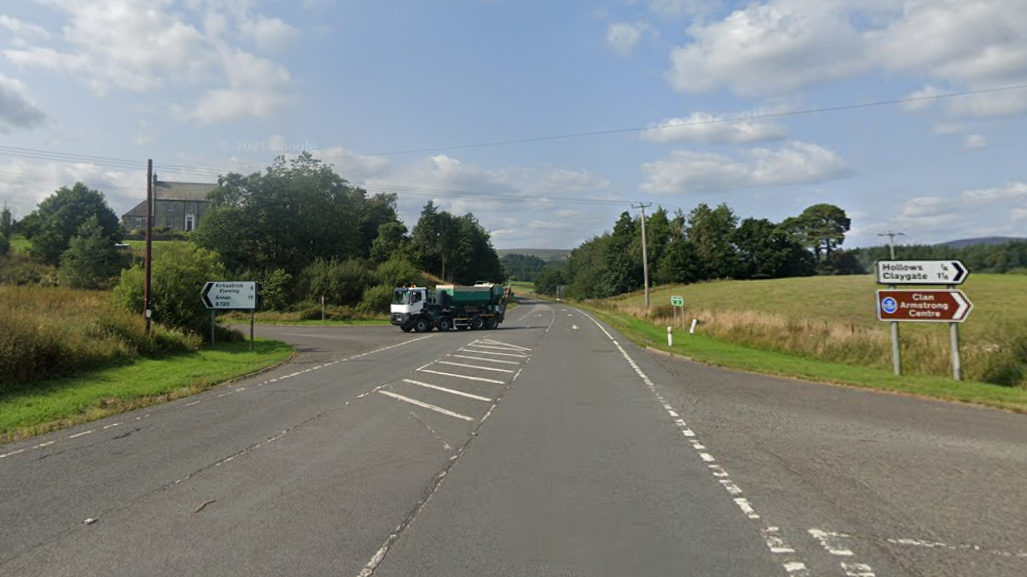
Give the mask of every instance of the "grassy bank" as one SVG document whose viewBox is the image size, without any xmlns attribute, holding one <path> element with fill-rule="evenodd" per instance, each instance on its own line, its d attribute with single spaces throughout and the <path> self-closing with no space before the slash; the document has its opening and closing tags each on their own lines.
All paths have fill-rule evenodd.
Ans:
<svg viewBox="0 0 1027 577">
<path fill-rule="evenodd" d="M 639 345 L 680 355 L 708 364 L 752 372 L 811 380 L 967 403 L 1027 413 L 1027 392 L 1024 388 L 1003 386 L 973 381 L 958 382 L 942 376 L 918 375 L 893 376 L 890 371 L 866 366 L 853 366 L 809 358 L 783 352 L 757 349 L 720 340 L 700 331 L 692 336 L 679 329 L 676 333 L 674 347 L 666 346 L 666 324 L 659 326 L 628 313 L 609 308 L 583 305 Z"/>
<path fill-rule="evenodd" d="M 154 359 L 139 360 L 129 365 L 96 370 L 68 378 L 54 379 L 23 389 L 0 394 L 0 442 L 8 442 L 198 393 L 224 382 L 282 362 L 294 353 L 290 346 L 274 341 L 257 340 L 254 352 L 249 351 L 249 342 L 219 344 L 214 350 L 206 349 Z"/>
<path fill-rule="evenodd" d="M 663 330 L 672 323 L 673 313 L 668 301 L 671 295 L 683 295 L 687 320 L 699 319 L 699 332 L 719 341 L 845 365 L 887 370 L 892 366 L 888 324 L 875 319 L 874 292 L 878 287 L 871 276 L 849 277 L 820 277 L 766 281 L 733 281 L 658 288 L 651 291 L 652 306 L 647 317 L 641 294 L 635 293 L 602 302 L 604 308 L 638 318 L 646 318 Z M 962 289 L 976 305 L 968 320 L 960 325 L 962 360 L 965 378 L 997 384 L 1024 387 L 1027 380 L 1027 277 L 1008 275 L 973 275 Z M 948 325 L 935 323 L 901 323 L 903 370 L 906 374 L 944 377 L 951 374 Z"/>
</svg>

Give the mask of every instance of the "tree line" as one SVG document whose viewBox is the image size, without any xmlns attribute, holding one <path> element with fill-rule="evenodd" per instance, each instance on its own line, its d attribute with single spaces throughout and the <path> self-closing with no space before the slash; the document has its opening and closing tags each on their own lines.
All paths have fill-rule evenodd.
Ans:
<svg viewBox="0 0 1027 577">
<path fill-rule="evenodd" d="M 817 204 L 779 223 L 755 218 L 740 219 L 726 203 L 711 207 L 703 202 L 686 214 L 679 208 L 672 214 L 662 207 L 644 218 L 650 284 L 691 283 L 719 279 L 767 279 L 824 274 L 860 274 L 865 270 L 851 252 L 840 249 L 852 224 L 844 210 L 831 204 Z M 543 294 L 556 294 L 556 286 L 566 286 L 566 296 L 574 298 L 604 298 L 641 289 L 644 284 L 641 231 L 642 217 L 623 212 L 609 231 L 586 242 L 572 251 L 565 267 L 545 267 L 536 277 L 536 289 Z"/>
<path fill-rule="evenodd" d="M 329 303 L 376 313 L 387 311 L 393 287 L 429 281 L 425 274 L 445 282 L 468 284 L 479 280 L 503 283 L 506 275 L 489 235 L 471 212 L 457 217 L 428 201 L 412 231 L 398 218 L 396 194 L 371 194 L 345 180 L 330 166 L 306 153 L 290 161 L 281 156 L 261 173 L 222 175 L 210 196 L 211 206 L 187 242 L 161 243 L 154 257 L 154 319 L 160 323 L 195 331 L 203 329 L 204 310 L 198 296 L 203 281 L 231 279 L 260 281 L 262 308 L 280 310 L 313 305 L 323 298 Z M 102 193 L 80 183 L 61 188 L 38 204 L 37 210 L 16 222 L 5 209 L 0 217 L 0 283 L 47 284 L 97 290 L 114 290 L 116 300 L 131 309 L 142 311 L 143 264 L 139 258 L 115 248 L 125 234 Z M 11 235 L 22 234 L 32 243 L 28 257 L 7 255 Z"/>
<path fill-rule="evenodd" d="M 1006 242 L 993 244 L 978 244 L 956 249 L 946 245 L 902 245 L 895 248 L 896 260 L 961 260 L 971 272 L 998 274 L 1012 273 L 1027 274 L 1027 240 L 1015 240 Z M 864 269 L 872 270 L 876 261 L 890 259 L 890 249 L 886 246 L 853 249 L 852 254 Z"/>
</svg>

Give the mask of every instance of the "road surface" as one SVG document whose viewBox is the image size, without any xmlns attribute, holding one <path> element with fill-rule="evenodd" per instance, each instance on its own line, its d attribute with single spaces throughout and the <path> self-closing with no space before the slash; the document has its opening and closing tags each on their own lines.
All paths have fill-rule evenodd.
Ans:
<svg viewBox="0 0 1027 577">
<path fill-rule="evenodd" d="M 0 447 L 0 576 L 180 575 L 259 576 L 774 576 L 1021 576 L 1027 574 L 1027 417 L 989 410 L 726 371 L 639 349 L 588 314 L 559 303 L 527 303 L 513 310 L 500 330 L 405 334 L 393 327 L 259 327 L 260 334 L 296 343 L 301 352 L 297 361 L 253 378 L 168 404 Z"/>
</svg>

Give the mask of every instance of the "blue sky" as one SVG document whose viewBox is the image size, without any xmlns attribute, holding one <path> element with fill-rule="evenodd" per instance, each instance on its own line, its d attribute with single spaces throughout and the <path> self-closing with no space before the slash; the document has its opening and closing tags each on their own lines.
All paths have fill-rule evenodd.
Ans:
<svg viewBox="0 0 1027 577">
<path fill-rule="evenodd" d="M 214 181 L 218 172 L 260 170 L 277 155 L 308 150 L 332 163 L 343 177 L 372 191 L 398 192 L 402 219 L 411 227 L 428 199 L 457 214 L 472 211 L 492 234 L 496 248 L 570 248 L 610 228 L 619 214 L 638 201 L 688 211 L 699 203 L 728 203 L 740 217 L 786 218 L 819 201 L 844 207 L 854 222 L 847 246 L 879 244 L 882 231 L 903 231 L 903 242 L 927 243 L 984 235 L 1027 236 L 1027 176 L 1023 159 L 1027 88 L 818 113 L 804 111 L 917 97 L 1027 85 L 1027 0 L 769 0 L 746 3 L 688 0 L 610 0 L 605 2 L 520 0 L 296 0 L 26 0 L 0 4 L 0 198 L 23 216 L 57 187 L 81 180 L 101 190 L 119 215 L 145 196 L 145 160 L 152 157 L 163 180 Z M 493 146 L 470 145 L 589 132 L 653 127 L 638 131 Z"/>
</svg>

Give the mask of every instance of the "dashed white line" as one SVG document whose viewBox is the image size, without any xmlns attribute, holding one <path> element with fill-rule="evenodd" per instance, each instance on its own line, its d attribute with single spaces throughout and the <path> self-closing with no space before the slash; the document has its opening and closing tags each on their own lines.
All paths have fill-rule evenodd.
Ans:
<svg viewBox="0 0 1027 577">
<path fill-rule="evenodd" d="M 706 462 L 714 462 L 715 460 L 713 456 L 708 453 L 704 452 L 699 455 L 702 460 Z"/>
<path fill-rule="evenodd" d="M 966 544 L 956 545 L 905 538 L 896 539 L 888 538 L 887 542 L 893 544 L 913 546 L 935 549 L 945 549 L 955 551 L 968 551 L 979 552 L 1006 557 L 1027 558 L 1027 552 L 1022 551 L 1018 552 L 1014 552 L 998 550 L 976 545 L 968 545 Z"/>
<path fill-rule="evenodd" d="M 107 430 L 121 425 L 123 423 L 118 422 L 116 423 L 110 424 L 103 427 L 103 430 Z"/>
<path fill-rule="evenodd" d="M 479 342 L 503 346 L 512 348 L 526 352 L 530 352 L 532 349 L 530 348 L 503 342 L 489 339 L 486 339 Z"/>
<path fill-rule="evenodd" d="M 92 433 L 96 431 L 94 430 L 90 430 L 68 436 L 68 439 L 72 439 L 87 435 Z"/>
<path fill-rule="evenodd" d="M 473 421 L 473 418 L 453 411 L 401 395 L 383 390 L 379 390 L 378 393 L 405 402 L 449 416 L 467 421 Z"/>
<path fill-rule="evenodd" d="M 423 387 L 464 397 L 485 402 L 492 402 L 492 399 L 485 397 L 447 388 L 409 379 L 403 379 L 403 382 Z"/>
<path fill-rule="evenodd" d="M 451 357 L 459 358 L 463 358 L 473 360 L 496 363 L 500 364 L 519 365 L 520 363 L 516 361 L 503 360 L 499 359 L 494 359 L 479 357 L 470 356 L 468 355 L 452 354 Z"/>
<path fill-rule="evenodd" d="M 0 454 L 0 459 L 19 454 L 25 452 L 26 449 L 21 449 L 4 454 Z"/>
<path fill-rule="evenodd" d="M 828 532 L 817 529 L 809 529 L 808 532 L 812 537 L 820 543 L 823 548 L 833 555 L 840 556 L 852 556 L 853 552 L 840 543 L 840 540 L 849 537 L 846 535 L 832 532 Z"/>
<path fill-rule="evenodd" d="M 772 553 L 777 554 L 794 553 L 794 550 L 785 542 L 783 538 L 778 535 L 779 527 L 766 527 L 762 532 L 768 546 Z"/>
<path fill-rule="evenodd" d="M 421 372 L 464 379 L 495 384 L 504 384 L 504 381 L 480 377 L 476 377 L 451 373 L 422 369 Z"/>
<path fill-rule="evenodd" d="M 54 444 L 56 442 L 54 441 L 48 441 L 50 442 L 46 442 L 35 445 L 32 449 L 37 449 L 46 447 Z"/>
<path fill-rule="evenodd" d="M 449 361 L 441 361 L 441 360 L 436 363 L 445 365 L 462 367 L 488 371 L 499 372 L 511 374 L 515 372 L 514 370 L 496 368 L 494 367 L 486 367 Z"/>
<path fill-rule="evenodd" d="M 759 519 L 760 517 L 755 511 L 751 505 L 746 498 L 735 498 L 734 501 L 748 518 L 753 519 Z"/>
<path fill-rule="evenodd" d="M 788 562 L 783 564 L 785 569 L 790 575 L 795 575 L 799 577 L 804 577 L 808 575 L 808 570 L 804 563 L 800 562 Z"/>
<path fill-rule="evenodd" d="M 842 562 L 840 564 L 847 577 L 876 577 L 876 576 L 871 567 L 865 564 L 859 563 L 846 563 Z"/>
<path fill-rule="evenodd" d="M 186 407 L 193 406 L 201 403 L 203 401 L 198 400 L 196 401 L 195 401 L 188 403 L 185 404 Z"/>
</svg>

